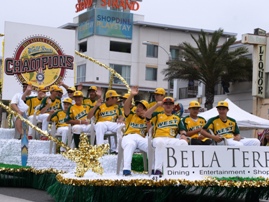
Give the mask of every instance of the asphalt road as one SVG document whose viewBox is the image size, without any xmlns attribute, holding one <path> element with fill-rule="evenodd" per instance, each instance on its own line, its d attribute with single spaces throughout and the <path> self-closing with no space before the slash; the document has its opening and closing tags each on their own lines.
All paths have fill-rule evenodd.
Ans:
<svg viewBox="0 0 269 202">
<path fill-rule="evenodd" d="M 38 190 L 39 189 L 23 188 L 14 188 L 4 187 L 0 187 L 0 201 L 3 202 L 54 202 L 53 198 L 49 195 L 48 195 L 46 191 Z"/>
</svg>

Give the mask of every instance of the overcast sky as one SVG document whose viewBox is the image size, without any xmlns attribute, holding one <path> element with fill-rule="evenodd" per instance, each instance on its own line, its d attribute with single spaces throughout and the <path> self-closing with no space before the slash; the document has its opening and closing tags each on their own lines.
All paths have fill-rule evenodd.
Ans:
<svg viewBox="0 0 269 202">
<path fill-rule="evenodd" d="M 145 21 L 172 25 L 213 30 L 223 28 L 225 32 L 237 33 L 237 39 L 241 39 L 241 35 L 245 33 L 253 33 L 253 29 L 258 27 L 264 29 L 269 33 L 269 14 L 268 10 L 269 6 L 269 0 L 226 0 L 224 1 L 210 0 L 144 0 L 140 4 L 140 10 L 133 13 L 141 14 L 145 16 Z M 43 1 L 37 0 L 2 0 L 0 6 L 0 33 L 4 33 L 4 22 L 8 21 L 56 27 L 58 27 L 69 22 L 72 22 L 74 17 L 84 12 L 75 13 L 75 5 L 78 0 L 47 0 Z"/>
</svg>

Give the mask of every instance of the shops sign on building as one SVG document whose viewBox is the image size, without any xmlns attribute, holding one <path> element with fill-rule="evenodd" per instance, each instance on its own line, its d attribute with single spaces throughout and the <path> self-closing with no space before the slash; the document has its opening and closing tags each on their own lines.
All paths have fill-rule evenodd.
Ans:
<svg viewBox="0 0 269 202">
<path fill-rule="evenodd" d="M 101 9 L 92 9 L 84 13 L 79 16 L 78 36 L 78 40 L 94 35 L 113 37 L 128 39 L 132 39 L 133 27 L 133 15 L 132 13 L 128 13 L 116 11 Z"/>
</svg>

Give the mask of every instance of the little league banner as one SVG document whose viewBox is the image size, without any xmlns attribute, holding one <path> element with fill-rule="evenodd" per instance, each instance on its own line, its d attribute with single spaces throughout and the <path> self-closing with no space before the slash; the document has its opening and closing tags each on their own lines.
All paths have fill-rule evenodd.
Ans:
<svg viewBox="0 0 269 202">
<path fill-rule="evenodd" d="M 269 174 L 269 154 L 268 147 L 251 147 L 246 146 L 242 147 L 220 146 L 192 146 L 190 147 L 187 146 L 183 147 L 167 147 L 165 152 L 164 161 L 164 176 L 167 178 L 196 180 L 200 180 L 206 177 L 263 177 L 267 178 Z"/>
<path fill-rule="evenodd" d="M 58 83 L 63 80 L 67 85 L 72 86 L 74 85 L 74 66 L 75 36 L 75 31 L 48 27 L 25 24 L 10 22 L 5 22 L 5 38 L 3 67 L 3 81 L 2 100 L 10 100 L 13 96 L 15 94 L 22 91 L 21 83 L 26 82 L 30 82 L 35 90 L 41 85 L 45 86 L 47 88 L 52 85 Z"/>
</svg>

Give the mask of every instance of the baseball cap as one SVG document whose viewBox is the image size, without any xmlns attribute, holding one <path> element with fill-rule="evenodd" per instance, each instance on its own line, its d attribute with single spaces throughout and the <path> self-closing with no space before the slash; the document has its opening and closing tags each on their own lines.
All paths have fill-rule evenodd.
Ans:
<svg viewBox="0 0 269 202">
<path fill-rule="evenodd" d="M 80 91 L 75 91 L 73 95 L 75 97 L 83 97 L 83 93 Z"/>
<path fill-rule="evenodd" d="M 123 99 L 127 99 L 130 95 L 129 93 L 125 93 L 124 95 L 119 98 Z"/>
<path fill-rule="evenodd" d="M 63 93 L 63 89 L 59 87 L 57 91 L 58 92 L 59 92 Z"/>
<path fill-rule="evenodd" d="M 189 104 L 189 109 L 192 108 L 200 108 L 201 107 L 199 102 L 195 101 L 191 101 Z"/>
<path fill-rule="evenodd" d="M 166 97 L 163 99 L 163 103 L 167 102 L 174 103 L 174 99 L 171 97 Z"/>
<path fill-rule="evenodd" d="M 38 91 L 47 92 L 48 91 L 45 87 L 41 85 L 41 86 L 38 87 Z"/>
<path fill-rule="evenodd" d="M 165 91 L 164 88 L 156 88 L 154 94 L 156 94 L 165 95 Z"/>
<path fill-rule="evenodd" d="M 57 85 L 53 85 L 51 86 L 50 86 L 49 90 L 50 92 L 55 91 L 59 90 L 58 89 L 58 86 Z"/>
<path fill-rule="evenodd" d="M 74 87 L 70 87 L 66 90 L 69 91 L 75 92 L 76 90 L 76 88 Z"/>
<path fill-rule="evenodd" d="M 108 90 L 106 93 L 105 97 L 106 99 L 112 97 L 120 97 L 119 93 L 118 95 L 117 92 L 114 90 Z"/>
<path fill-rule="evenodd" d="M 89 90 L 93 90 L 97 91 L 97 87 L 95 86 L 91 86 L 87 89 Z"/>
<path fill-rule="evenodd" d="M 216 108 L 220 107 L 224 107 L 228 108 L 228 102 L 224 101 L 219 101 L 216 107 Z"/>
<path fill-rule="evenodd" d="M 139 103 L 142 104 L 147 110 L 149 107 L 149 103 L 145 100 L 139 100 L 141 101 L 136 101 L 135 103 L 136 107 Z"/>
<path fill-rule="evenodd" d="M 72 99 L 70 98 L 65 98 L 63 101 L 63 103 L 67 103 L 72 104 Z"/>
</svg>

